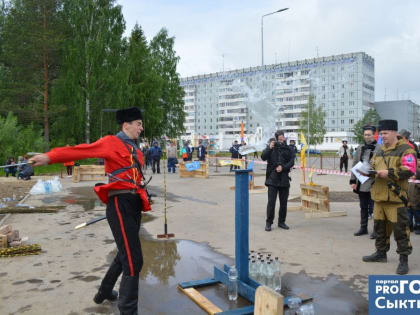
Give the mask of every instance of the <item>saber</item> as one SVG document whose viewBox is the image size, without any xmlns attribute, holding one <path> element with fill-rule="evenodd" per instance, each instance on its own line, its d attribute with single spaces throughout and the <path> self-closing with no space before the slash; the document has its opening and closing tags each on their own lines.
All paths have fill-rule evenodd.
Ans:
<svg viewBox="0 0 420 315">
<path fill-rule="evenodd" d="M 35 162 L 29 161 L 31 162 L 25 162 L 14 164 L 12 164 L 0 166 L 0 168 L 4 168 L 13 167 L 21 166 L 29 164 L 33 164 Z"/>
<path fill-rule="evenodd" d="M 103 220 L 106 219 L 106 216 L 102 216 L 91 220 L 78 225 L 74 228 L 76 230 L 84 227 L 95 223 Z"/>
</svg>

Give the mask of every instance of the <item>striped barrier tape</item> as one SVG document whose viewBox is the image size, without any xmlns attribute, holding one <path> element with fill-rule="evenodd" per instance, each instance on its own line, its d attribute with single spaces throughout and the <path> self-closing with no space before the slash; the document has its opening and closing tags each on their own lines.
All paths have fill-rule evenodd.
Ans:
<svg viewBox="0 0 420 315">
<path fill-rule="evenodd" d="M 332 175 L 345 176 L 349 177 L 351 176 L 351 172 L 342 172 L 338 170 L 313 168 L 313 172 L 315 173 L 328 175 Z M 220 160 L 222 160 L 226 162 L 234 160 L 235 161 L 246 161 L 241 159 L 223 158 L 215 157 L 215 159 Z M 265 161 L 253 160 L 246 160 L 248 163 L 252 161 L 254 161 L 254 164 L 258 164 L 265 165 L 268 163 Z M 410 179 L 409 180 L 410 183 L 420 183 L 420 180 Z M 302 167 L 297 165 L 293 166 L 294 169 L 302 169 Z M 312 171 L 312 168 L 304 168 L 304 170 L 309 172 Z M 223 164 L 226 165 L 228 164 Z"/>
</svg>

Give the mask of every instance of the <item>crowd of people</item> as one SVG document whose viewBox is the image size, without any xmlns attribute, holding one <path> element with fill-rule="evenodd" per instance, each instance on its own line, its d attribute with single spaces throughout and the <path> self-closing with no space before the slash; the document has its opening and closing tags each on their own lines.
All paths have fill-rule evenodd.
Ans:
<svg viewBox="0 0 420 315">
<path fill-rule="evenodd" d="M 29 156 L 25 155 L 23 156 L 19 156 L 18 159 L 17 164 L 13 156 L 9 157 L 5 164 L 10 166 L 4 168 L 4 170 L 6 177 L 9 177 L 9 175 L 18 179 L 26 180 L 30 180 L 34 173 L 32 166 L 33 165 L 27 164 Z"/>
</svg>

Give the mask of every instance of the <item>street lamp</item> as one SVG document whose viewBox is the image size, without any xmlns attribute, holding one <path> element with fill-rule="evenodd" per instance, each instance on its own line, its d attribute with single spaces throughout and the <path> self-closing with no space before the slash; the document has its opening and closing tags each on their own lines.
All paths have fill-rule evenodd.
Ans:
<svg viewBox="0 0 420 315">
<path fill-rule="evenodd" d="M 290 8 L 285 8 L 266 14 L 261 17 L 261 51 L 262 57 L 261 55 L 262 61 L 262 66 L 264 66 L 264 54 L 263 37 L 263 18 L 267 16 L 275 14 L 289 9 Z"/>
</svg>

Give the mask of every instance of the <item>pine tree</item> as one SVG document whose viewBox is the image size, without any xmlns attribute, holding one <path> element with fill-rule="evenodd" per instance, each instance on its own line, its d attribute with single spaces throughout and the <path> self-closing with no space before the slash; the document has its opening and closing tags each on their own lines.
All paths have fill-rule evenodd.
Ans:
<svg viewBox="0 0 420 315">
<path fill-rule="evenodd" d="M 169 37 L 167 29 L 162 28 L 152 40 L 150 44 L 151 52 L 154 62 L 154 68 L 157 74 L 163 79 L 162 94 L 159 105 L 163 110 L 164 116 L 162 122 L 159 126 L 156 126 L 156 131 L 157 135 L 165 135 L 171 137 L 175 137 L 181 134 L 184 130 L 185 113 L 183 109 L 184 105 L 183 96 L 184 98 L 184 93 L 183 89 L 180 85 L 180 78 L 177 72 L 177 66 L 179 59 L 174 49 L 175 37 Z"/>
<path fill-rule="evenodd" d="M 2 29 L 2 60 L 9 71 L 8 83 L 3 92 L 7 91 L 6 97 L 8 102 L 2 104 L 3 108 L 13 106 L 14 110 L 22 121 L 38 121 L 43 123 L 46 149 L 49 150 L 49 92 L 52 80 L 58 76 L 58 63 L 61 43 L 63 39 L 62 34 L 62 21 L 60 14 L 62 4 L 61 0 L 15 0 L 11 4 Z"/>
</svg>

